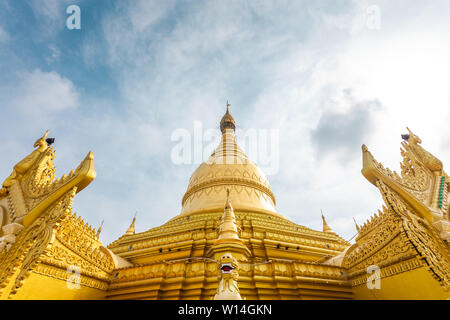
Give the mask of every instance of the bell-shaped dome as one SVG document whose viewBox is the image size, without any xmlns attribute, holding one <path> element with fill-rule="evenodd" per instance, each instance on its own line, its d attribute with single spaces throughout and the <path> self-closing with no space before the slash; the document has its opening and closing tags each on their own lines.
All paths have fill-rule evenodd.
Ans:
<svg viewBox="0 0 450 320">
<path fill-rule="evenodd" d="M 231 190 L 229 196 L 235 210 L 239 210 L 265 212 L 279 217 L 283 217 L 276 212 L 276 202 L 275 197 L 272 192 L 268 181 L 265 175 L 257 165 L 251 161 L 237 144 L 235 137 L 235 122 L 228 109 L 221 121 L 222 138 L 219 144 L 208 160 L 200 165 L 191 176 L 187 190 L 182 200 L 182 214 L 219 210 L 223 210 L 224 201 L 227 197 L 227 189 Z"/>
</svg>

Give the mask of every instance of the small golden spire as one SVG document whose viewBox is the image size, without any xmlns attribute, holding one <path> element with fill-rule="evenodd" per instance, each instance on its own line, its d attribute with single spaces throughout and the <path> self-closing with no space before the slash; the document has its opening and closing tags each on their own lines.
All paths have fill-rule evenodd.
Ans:
<svg viewBox="0 0 450 320">
<path fill-rule="evenodd" d="M 130 235 L 135 234 L 135 224 L 137 211 L 134 216 L 131 224 L 127 230 L 126 233 L 126 235 Z"/>
<path fill-rule="evenodd" d="M 236 219 L 233 208 L 230 201 L 229 196 L 230 192 L 227 187 L 227 198 L 219 229 L 218 241 L 228 239 L 240 240 L 238 233 L 238 229 L 236 223 Z"/>
<path fill-rule="evenodd" d="M 360 231 L 360 227 L 357 223 L 354 217 L 353 218 L 358 234 Z"/>
<path fill-rule="evenodd" d="M 322 211 L 321 209 L 321 214 L 323 222 L 323 232 L 332 233 L 333 233 L 333 232 L 330 226 L 328 225 L 322 212 Z"/>
<path fill-rule="evenodd" d="M 96 236 L 98 238 L 102 230 L 103 224 L 104 224 L 104 220 L 102 220 L 100 226 L 97 231 Z"/>
</svg>

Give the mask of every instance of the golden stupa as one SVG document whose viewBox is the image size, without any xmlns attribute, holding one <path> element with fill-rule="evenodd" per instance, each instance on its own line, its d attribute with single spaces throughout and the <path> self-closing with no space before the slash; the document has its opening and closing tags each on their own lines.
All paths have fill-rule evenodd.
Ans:
<svg viewBox="0 0 450 320">
<path fill-rule="evenodd" d="M 421 140 L 411 132 L 403 137 L 401 175 L 386 169 L 374 159 L 367 148 L 363 146 L 363 175 L 379 189 L 385 204 L 380 211 L 362 226 L 356 225 L 358 233 L 354 244 L 350 244 L 333 232 L 323 216 L 323 231 L 316 231 L 292 222 L 277 211 L 275 197 L 264 174 L 255 163 L 250 161 L 235 140 L 235 122 L 228 109 L 220 122 L 222 140 L 208 160 L 200 165 L 192 175 L 182 202 L 181 212 L 164 224 L 141 233 L 135 233 L 135 217 L 123 236 L 106 247 L 98 239 L 101 228 L 95 230 L 74 213 L 71 206 L 74 196 L 95 178 L 93 153 L 89 152 L 76 170 L 55 181 L 53 161 L 55 152 L 46 134 L 35 143 L 36 150 L 16 165 L 0 191 L 0 295 L 2 299 L 285 299 L 448 299 L 450 284 L 449 240 L 450 233 L 448 188 L 450 181 L 440 161 L 420 146 Z"/>
</svg>

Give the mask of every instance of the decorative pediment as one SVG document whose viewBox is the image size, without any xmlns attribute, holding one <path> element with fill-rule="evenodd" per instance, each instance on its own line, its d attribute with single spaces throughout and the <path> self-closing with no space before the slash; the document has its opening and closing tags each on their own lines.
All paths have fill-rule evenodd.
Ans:
<svg viewBox="0 0 450 320">
<path fill-rule="evenodd" d="M 26 226 L 32 223 L 42 212 L 63 195 L 75 187 L 78 192 L 85 188 L 95 177 L 94 162 L 94 155 L 90 151 L 85 158 L 75 170 L 72 170 L 68 175 L 64 174 L 61 178 L 55 179 L 55 172 L 56 168 L 53 161 L 55 157 L 55 150 L 51 144 L 55 140 L 52 138 L 47 138 L 48 130 L 34 145 L 36 149 L 26 157 L 15 165 L 13 171 L 10 175 L 3 183 L 0 193 L 0 200 L 7 196 L 10 209 L 9 215 L 9 222 L 19 222 Z"/>
<path fill-rule="evenodd" d="M 401 170 L 400 174 L 385 167 L 376 160 L 365 145 L 362 146 L 363 164 L 362 173 L 372 184 L 376 185 L 377 181 L 381 180 L 396 192 L 415 209 L 415 212 L 432 223 L 438 220 L 445 219 L 447 215 L 448 206 L 447 199 L 447 191 L 449 180 L 443 169 L 442 162 L 420 146 L 421 140 L 408 129 L 410 133 L 401 136 L 403 139 L 401 151 L 402 161 L 400 165 Z"/>
</svg>

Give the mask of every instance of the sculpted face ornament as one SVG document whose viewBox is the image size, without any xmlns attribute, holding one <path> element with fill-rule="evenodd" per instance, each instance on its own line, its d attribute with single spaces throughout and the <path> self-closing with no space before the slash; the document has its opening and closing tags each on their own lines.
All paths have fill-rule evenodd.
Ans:
<svg viewBox="0 0 450 320">
<path fill-rule="evenodd" d="M 226 264 L 222 264 L 221 269 L 220 267 L 222 274 L 231 274 L 234 269 L 235 269 L 232 265 L 231 263 L 224 263 Z"/>
<path fill-rule="evenodd" d="M 236 270 L 235 272 L 237 275 L 237 260 L 230 255 L 232 254 L 226 254 L 222 256 L 220 260 L 220 270 L 223 275 L 233 274 L 233 271 Z"/>
<path fill-rule="evenodd" d="M 241 298 L 237 282 L 239 276 L 237 271 L 238 267 L 238 262 L 231 254 L 227 253 L 220 258 L 219 263 L 219 268 L 220 272 L 219 277 L 220 282 L 215 295 L 214 300 L 241 300 Z"/>
</svg>

